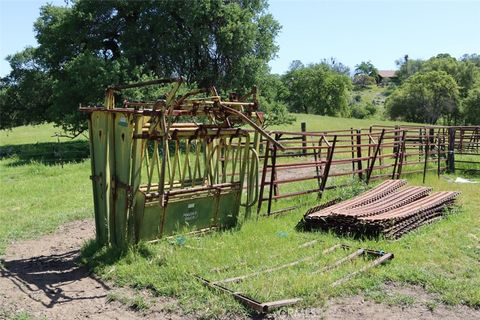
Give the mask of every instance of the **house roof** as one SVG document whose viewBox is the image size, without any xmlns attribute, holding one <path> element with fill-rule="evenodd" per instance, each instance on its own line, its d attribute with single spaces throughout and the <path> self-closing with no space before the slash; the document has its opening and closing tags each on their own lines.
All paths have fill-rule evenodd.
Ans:
<svg viewBox="0 0 480 320">
<path fill-rule="evenodd" d="M 397 77 L 395 73 L 397 72 L 394 70 L 379 70 L 378 73 L 379 76 L 383 78 L 392 78 Z"/>
</svg>

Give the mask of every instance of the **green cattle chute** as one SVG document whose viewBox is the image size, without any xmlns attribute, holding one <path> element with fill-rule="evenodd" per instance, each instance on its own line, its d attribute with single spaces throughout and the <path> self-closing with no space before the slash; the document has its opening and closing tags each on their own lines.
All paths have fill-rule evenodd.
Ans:
<svg viewBox="0 0 480 320">
<path fill-rule="evenodd" d="M 250 208 L 257 201 L 258 161 L 257 151 L 260 133 L 268 140 L 273 139 L 260 128 L 262 118 L 257 112 L 258 106 L 255 87 L 251 92 L 252 102 L 235 100 L 223 101 L 214 88 L 210 90 L 196 90 L 181 96 L 177 95 L 182 79 L 161 79 L 144 83 L 108 87 L 104 107 L 85 107 L 80 110 L 88 113 L 92 170 L 92 179 L 97 237 L 98 243 L 124 247 L 130 243 L 152 240 L 192 230 L 227 228 L 235 226 L 240 220 L 240 206 L 245 206 L 245 217 L 249 216 Z M 127 89 L 159 84 L 170 85 L 170 89 L 163 97 L 152 102 L 132 101 L 122 98 L 124 102 L 120 105 L 115 103 L 115 96 Z M 250 124 L 256 130 L 252 133 L 238 126 L 244 123 Z M 242 194 L 245 187 L 247 197 L 242 205 Z M 207 123 L 200 123 L 193 119 L 204 119 Z"/>
</svg>

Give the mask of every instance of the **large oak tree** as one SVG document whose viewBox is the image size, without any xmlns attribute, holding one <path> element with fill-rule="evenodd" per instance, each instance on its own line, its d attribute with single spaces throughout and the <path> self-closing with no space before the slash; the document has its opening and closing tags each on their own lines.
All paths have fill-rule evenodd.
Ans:
<svg viewBox="0 0 480 320">
<path fill-rule="evenodd" d="M 274 40 L 280 29 L 280 25 L 267 10 L 266 0 L 216 0 L 182 1 L 167 0 L 159 1 L 136 1 L 116 0 L 104 1 L 76 0 L 68 7 L 44 5 L 34 26 L 39 47 L 30 49 L 30 58 L 17 68 L 12 65 L 14 70 L 2 83 L 1 93 L 2 117 L 4 112 L 24 109 L 21 99 L 11 99 L 3 93 L 14 85 L 26 85 L 17 73 L 37 72 L 48 85 L 48 89 L 42 93 L 46 101 L 42 106 L 40 119 L 55 121 L 69 131 L 82 130 L 84 123 L 77 113 L 78 104 L 101 101 L 104 88 L 113 83 L 133 81 L 147 77 L 184 77 L 188 83 L 203 87 L 215 85 L 223 92 L 232 91 L 244 92 L 268 72 L 268 61 L 274 57 L 278 49 Z M 2 121 L 1 126 L 6 127 L 13 124 Z M 24 123 L 31 123 L 27 113 Z"/>
</svg>

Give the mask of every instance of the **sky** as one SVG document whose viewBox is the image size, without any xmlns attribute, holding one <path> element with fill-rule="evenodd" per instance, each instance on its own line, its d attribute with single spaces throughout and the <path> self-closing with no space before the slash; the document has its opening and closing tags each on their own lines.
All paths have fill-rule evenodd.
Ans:
<svg viewBox="0 0 480 320">
<path fill-rule="evenodd" d="M 306 64 L 319 62 L 324 58 L 332 57 L 351 68 L 363 61 L 370 61 L 380 70 L 395 69 L 395 61 L 406 54 L 415 59 L 426 59 L 439 53 L 448 53 L 455 57 L 459 57 L 465 53 L 480 53 L 480 1 L 422 1 L 390 0 L 350 1 L 340 0 L 334 1 L 306 0 L 270 0 L 269 12 L 281 23 L 282 29 L 277 39 L 277 43 L 280 48 L 276 58 L 269 64 L 273 73 L 285 73 L 293 60 L 299 60 Z M 64 5 L 64 0 L 0 0 L 0 76 L 5 76 L 11 70 L 4 57 L 30 46 L 37 46 L 32 25 L 39 14 L 40 6 L 48 2 L 60 5 Z"/>
</svg>

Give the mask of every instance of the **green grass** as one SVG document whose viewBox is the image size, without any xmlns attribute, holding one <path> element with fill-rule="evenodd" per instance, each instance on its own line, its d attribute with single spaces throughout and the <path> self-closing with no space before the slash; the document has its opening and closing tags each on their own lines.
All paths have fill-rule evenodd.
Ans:
<svg viewBox="0 0 480 320">
<path fill-rule="evenodd" d="M 31 127 L 22 127 L 9 131 L 0 131 L 0 198 L 2 205 L 0 209 L 0 255 L 9 243 L 22 239 L 32 238 L 53 230 L 58 226 L 66 222 L 82 218 L 93 217 L 93 209 L 91 189 L 89 160 L 78 162 L 65 162 L 63 168 L 59 163 L 47 161 L 51 160 L 52 144 L 56 144 L 56 138 L 51 137 L 55 130 L 51 124 Z M 73 141 L 64 138 L 62 144 L 79 146 L 83 153 L 88 152 L 88 145 L 78 138 Z"/>
<path fill-rule="evenodd" d="M 300 123 L 305 122 L 307 123 L 306 127 L 307 131 L 315 131 L 334 130 L 355 128 L 353 129 L 368 128 L 373 124 L 382 125 L 390 125 L 407 124 L 407 122 L 400 122 L 380 120 L 368 119 L 341 118 L 306 114 L 293 114 L 295 120 L 292 124 L 280 126 L 273 126 L 268 128 L 268 130 L 279 130 L 299 132 L 300 130 Z"/>
<path fill-rule="evenodd" d="M 43 142 L 57 142 L 57 138 L 53 136 L 57 133 L 61 133 L 61 129 L 53 126 L 52 124 L 41 124 L 43 125 L 28 126 L 24 126 L 15 128 L 11 130 L 0 130 L 0 145 L 2 146 L 11 144 L 15 145 L 28 144 Z M 74 140 L 84 140 L 86 139 L 82 134 Z M 63 137 L 62 136 L 61 141 L 70 141 L 71 139 Z"/>
<path fill-rule="evenodd" d="M 223 315 L 227 312 L 238 313 L 247 311 L 230 297 L 203 287 L 192 275 L 198 274 L 212 280 L 217 280 L 248 273 L 291 261 L 317 253 L 321 250 L 339 242 L 346 243 L 356 247 L 379 249 L 395 253 L 395 259 L 386 265 L 374 269 L 353 279 L 341 287 L 335 289 L 328 287 L 334 280 L 366 263 L 362 261 L 345 266 L 325 275 L 316 276 L 311 274 L 314 270 L 338 258 L 343 254 L 342 250 L 330 255 L 267 275 L 263 275 L 235 284 L 229 284 L 229 288 L 246 293 L 261 301 L 268 301 L 296 297 L 304 299 L 300 307 L 320 305 L 333 296 L 356 293 L 367 290 L 377 292 L 374 299 L 391 304 L 412 304 L 412 298 L 401 296 L 390 297 L 380 293 L 381 284 L 388 281 L 418 285 L 440 296 L 443 304 L 464 304 L 474 307 L 480 307 L 480 268 L 478 264 L 480 228 L 480 202 L 476 200 L 479 190 L 479 185 L 453 184 L 444 179 L 429 174 L 426 184 L 437 190 L 460 190 L 462 194 L 459 200 L 462 210 L 435 224 L 423 227 L 397 241 L 390 241 L 381 239 L 359 240 L 340 238 L 334 234 L 296 231 L 295 226 L 301 218 L 306 207 L 278 218 L 260 218 L 256 221 L 247 221 L 239 229 L 217 233 L 202 237 L 186 237 L 186 245 L 177 245 L 175 241 L 164 240 L 154 244 L 142 244 L 135 249 L 123 254 L 103 249 L 98 251 L 93 243 L 84 248 L 85 259 L 95 268 L 95 272 L 119 284 L 151 289 L 155 294 L 177 297 L 186 312 L 193 312 L 198 316 L 208 317 L 216 315 Z M 298 245 L 317 239 L 319 244 L 305 248 Z M 421 176 L 410 178 L 412 184 L 421 184 Z"/>
<path fill-rule="evenodd" d="M 480 266 L 478 262 L 480 255 L 480 202 L 478 198 L 480 188 L 478 184 L 455 184 L 447 180 L 455 177 L 437 177 L 430 173 L 425 183 L 437 190 L 458 190 L 462 192 L 459 202 L 461 206 L 460 211 L 437 223 L 423 227 L 397 241 L 377 240 L 356 240 L 327 233 L 297 231 L 295 227 L 308 206 L 316 201 L 310 197 L 300 197 L 282 202 L 282 206 L 301 205 L 299 209 L 275 218 L 262 217 L 244 223 L 238 228 L 201 237 L 186 237 L 186 242 L 164 239 L 155 244 L 142 244 L 123 253 L 111 249 L 97 248 L 93 241 L 83 248 L 84 261 L 89 264 L 100 277 L 113 280 L 116 284 L 148 289 L 155 295 L 165 295 L 178 298 L 183 310 L 204 317 L 243 313 L 249 312 L 230 297 L 207 289 L 192 277 L 195 273 L 212 280 L 216 280 L 248 273 L 315 254 L 336 243 L 346 243 L 356 247 L 365 247 L 384 250 L 396 254 L 393 261 L 357 277 L 337 289 L 329 286 L 333 281 L 365 264 L 362 259 L 324 275 L 312 276 L 311 272 L 345 254 L 342 250 L 293 267 L 227 286 L 264 301 L 298 297 L 304 299 L 298 307 L 321 305 L 331 297 L 369 291 L 372 299 L 387 303 L 408 305 L 412 302 L 409 297 L 399 296 L 390 297 L 381 293 L 381 284 L 387 281 L 419 285 L 441 297 L 439 303 L 464 304 L 480 309 Z M 16 150 L 0 159 L 0 193 L 3 206 L 0 210 L 0 254 L 11 241 L 35 237 L 55 229 L 58 225 L 71 220 L 93 216 L 89 161 L 67 162 L 62 166 L 39 160 L 29 161 L 27 156 L 19 162 L 23 150 L 35 147 L 56 140 L 50 137 L 53 127 L 45 126 L 17 128 L 7 134 L 0 133 L 0 148 L 7 146 Z M 354 127 L 368 127 L 372 121 L 323 117 L 299 114 L 296 123 L 284 129 L 298 131 L 300 121 L 308 121 L 307 130 L 327 130 Z M 327 193 L 324 201 L 338 196 L 348 197 L 362 190 L 362 185 L 352 184 L 350 188 Z M 412 184 L 421 184 L 421 175 L 408 178 Z M 134 299 L 125 303 L 144 307 L 143 302 Z M 319 241 L 314 245 L 302 248 L 298 246 L 313 240 Z M 393 122 L 377 122 L 383 124 L 393 124 Z"/>
</svg>

